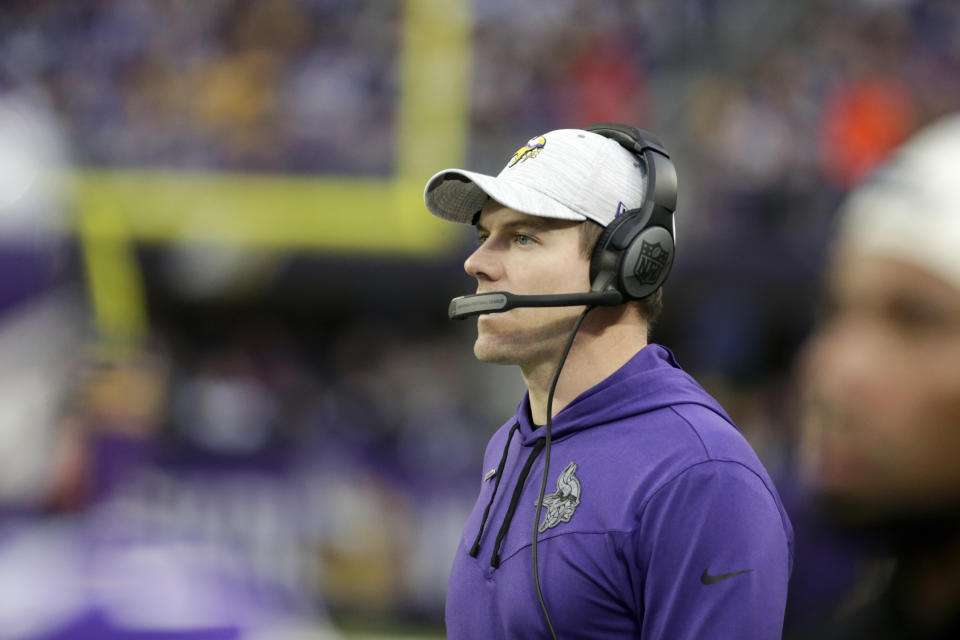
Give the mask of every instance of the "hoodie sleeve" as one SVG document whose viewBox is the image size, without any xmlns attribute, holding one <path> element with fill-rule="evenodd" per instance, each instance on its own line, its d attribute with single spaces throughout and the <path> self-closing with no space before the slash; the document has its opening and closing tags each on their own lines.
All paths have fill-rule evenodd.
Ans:
<svg viewBox="0 0 960 640">
<path fill-rule="evenodd" d="M 639 520 L 627 543 L 626 552 L 636 610 L 642 612 L 642 640 L 780 640 L 791 562 L 790 528 L 770 487 L 752 470 L 739 462 L 710 460 L 689 467 L 659 488 L 640 509 Z"/>
</svg>

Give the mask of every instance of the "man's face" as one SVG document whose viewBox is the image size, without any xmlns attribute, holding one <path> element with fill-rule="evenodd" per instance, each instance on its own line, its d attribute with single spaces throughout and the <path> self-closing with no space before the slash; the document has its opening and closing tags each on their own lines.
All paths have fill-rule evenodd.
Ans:
<svg viewBox="0 0 960 640">
<path fill-rule="evenodd" d="M 504 291 L 516 294 L 545 294 L 586 292 L 589 288 L 589 260 L 581 254 L 579 222 L 550 219 L 527 215 L 502 206 L 491 200 L 484 207 L 477 223 L 479 246 L 465 261 L 465 271 L 477 279 L 477 293 Z M 480 315 L 478 319 L 478 337 L 474 347 L 475 356 L 482 361 L 531 367 L 555 361 L 582 307 L 559 307 L 555 308 L 519 308 L 504 312 Z"/>
<path fill-rule="evenodd" d="M 817 493 L 844 507 L 851 520 L 867 523 L 922 514 L 934 514 L 960 506 L 960 291 L 921 268 L 890 258 L 846 254 L 839 258 L 831 274 L 832 314 L 809 343 L 803 363 L 804 404 L 800 458 L 803 475 Z"/>
</svg>

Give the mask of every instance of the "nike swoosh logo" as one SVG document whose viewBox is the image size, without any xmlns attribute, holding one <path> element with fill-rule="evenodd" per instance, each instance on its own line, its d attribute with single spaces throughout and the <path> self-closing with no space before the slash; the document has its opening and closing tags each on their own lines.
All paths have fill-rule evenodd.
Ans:
<svg viewBox="0 0 960 640">
<path fill-rule="evenodd" d="M 702 572 L 700 579 L 703 585 L 710 585 L 741 575 L 751 572 L 754 569 L 748 569 L 729 573 L 714 575 L 709 575 L 709 567 Z"/>
</svg>

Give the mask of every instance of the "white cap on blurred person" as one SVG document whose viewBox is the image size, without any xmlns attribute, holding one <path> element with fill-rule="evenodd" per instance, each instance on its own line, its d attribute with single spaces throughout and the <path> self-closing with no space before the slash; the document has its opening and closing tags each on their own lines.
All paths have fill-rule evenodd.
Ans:
<svg viewBox="0 0 960 640">
<path fill-rule="evenodd" d="M 851 194 L 840 209 L 840 247 L 864 253 L 880 254 L 901 259 L 925 268 L 960 290 L 960 113 L 956 113 L 927 126 L 896 151 L 891 160 Z"/>
<path fill-rule="evenodd" d="M 461 223 L 470 223 L 489 197 L 507 207 L 523 213 L 542 217 L 581 221 L 589 218 L 605 227 L 622 212 L 642 205 L 645 191 L 645 170 L 636 157 L 613 140 L 592 132 L 576 129 L 559 129 L 531 139 L 515 153 L 496 177 L 475 172 L 456 169 L 446 169 L 435 174 L 427 183 L 424 194 L 426 206 L 437 217 Z"/>
</svg>

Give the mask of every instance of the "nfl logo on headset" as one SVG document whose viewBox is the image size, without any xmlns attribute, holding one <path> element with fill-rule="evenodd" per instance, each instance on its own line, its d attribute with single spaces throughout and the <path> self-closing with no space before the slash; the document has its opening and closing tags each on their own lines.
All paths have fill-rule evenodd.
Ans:
<svg viewBox="0 0 960 640">
<path fill-rule="evenodd" d="M 640 259 L 635 270 L 635 275 L 642 284 L 653 284 L 658 281 L 667 263 L 668 257 L 668 253 L 662 246 L 660 242 L 652 243 L 643 240 L 640 252 Z"/>
</svg>

